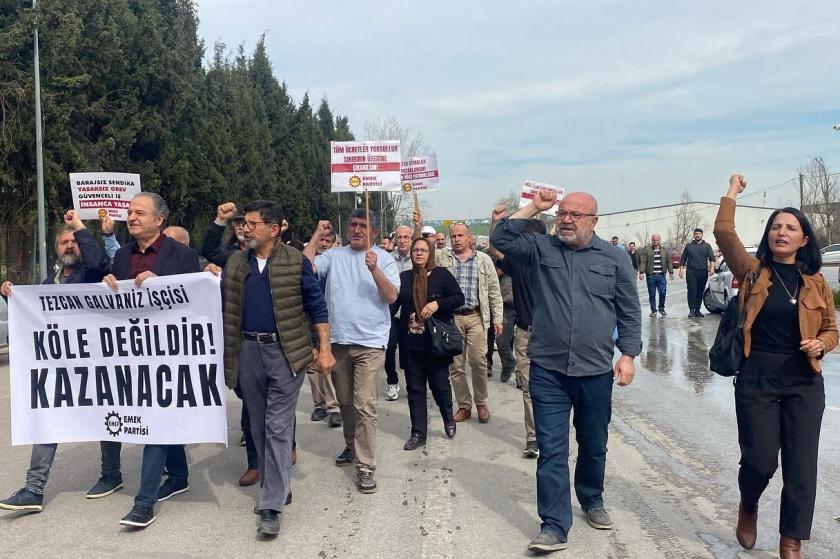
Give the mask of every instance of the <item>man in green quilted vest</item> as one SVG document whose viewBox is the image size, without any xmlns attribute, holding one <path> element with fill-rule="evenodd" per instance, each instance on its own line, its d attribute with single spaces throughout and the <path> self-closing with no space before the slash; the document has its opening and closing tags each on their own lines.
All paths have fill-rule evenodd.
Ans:
<svg viewBox="0 0 840 559">
<path fill-rule="evenodd" d="M 257 450 L 260 485 L 257 507 L 260 517 L 257 536 L 274 537 L 279 533 L 279 515 L 291 494 L 290 490 L 295 408 L 307 367 L 314 359 L 322 374 L 329 375 L 335 362 L 331 351 L 329 321 L 327 305 L 310 262 L 296 249 L 279 240 L 283 215 L 278 203 L 259 199 L 244 206 L 247 249 L 232 254 L 228 259 L 223 272 L 225 359 L 225 379 L 229 389 L 239 385 L 251 419 L 251 433 Z M 310 325 L 314 328 L 320 342 L 318 351 L 314 353 Z"/>
</svg>

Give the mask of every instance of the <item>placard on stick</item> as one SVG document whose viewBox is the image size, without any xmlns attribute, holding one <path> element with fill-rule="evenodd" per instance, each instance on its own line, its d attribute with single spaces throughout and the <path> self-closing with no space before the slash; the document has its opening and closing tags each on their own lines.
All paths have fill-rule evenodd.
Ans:
<svg viewBox="0 0 840 559">
<path fill-rule="evenodd" d="M 565 194 L 565 188 L 542 183 L 536 181 L 526 180 L 523 184 L 519 205 L 520 208 L 524 207 L 532 201 L 538 191 L 542 189 L 552 190 L 557 192 L 557 199 L 554 205 L 549 209 L 541 213 L 546 215 L 555 216 L 559 205 Z"/>
<path fill-rule="evenodd" d="M 439 185 L 439 172 L 436 154 L 416 157 L 403 161 L 401 165 L 402 185 L 402 189 L 404 193 L 417 193 L 438 191 Z"/>
<path fill-rule="evenodd" d="M 331 142 L 331 192 L 399 191 L 402 185 L 400 170 L 401 166 L 400 145 L 399 141 L 354 141 L 350 142 Z"/>
<path fill-rule="evenodd" d="M 100 219 L 100 210 L 104 210 L 115 221 L 125 221 L 129 202 L 137 194 L 141 192 L 140 175 L 136 174 L 104 172 L 92 172 L 90 173 L 70 173 L 69 176 L 74 209 L 78 211 L 82 220 Z"/>
</svg>

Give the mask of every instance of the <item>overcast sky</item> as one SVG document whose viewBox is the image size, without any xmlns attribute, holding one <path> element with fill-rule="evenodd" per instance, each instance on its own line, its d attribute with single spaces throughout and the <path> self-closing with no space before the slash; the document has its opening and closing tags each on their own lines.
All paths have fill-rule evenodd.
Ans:
<svg viewBox="0 0 840 559">
<path fill-rule="evenodd" d="M 684 188 L 697 200 L 714 201 L 724 192 L 730 173 L 744 173 L 753 192 L 792 178 L 811 156 L 822 155 L 835 171 L 840 171 L 840 133 L 831 128 L 840 118 L 840 8 L 835 0 L 740 2 L 727 1 L 564 1 L 428 0 L 423 2 L 381 1 L 198 0 L 200 31 L 209 48 L 216 40 L 251 51 L 263 31 L 275 72 L 298 102 L 307 90 L 315 103 L 326 94 L 333 112 L 348 116 L 355 135 L 362 136 L 365 121 L 394 115 L 404 127 L 422 132 L 428 146 L 438 154 L 442 191 L 427 195 L 429 219 L 457 219 L 489 216 L 493 202 L 530 179 L 593 193 L 599 200 L 602 213 L 677 202 Z M 766 193 L 769 206 L 797 201 L 793 182 Z M 760 206 L 762 194 L 744 200 Z"/>
</svg>

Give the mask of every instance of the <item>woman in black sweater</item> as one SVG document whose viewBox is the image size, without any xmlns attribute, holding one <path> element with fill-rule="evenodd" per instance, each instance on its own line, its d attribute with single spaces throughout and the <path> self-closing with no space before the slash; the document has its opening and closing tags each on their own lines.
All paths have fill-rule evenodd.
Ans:
<svg viewBox="0 0 840 559">
<path fill-rule="evenodd" d="M 425 445 L 427 432 L 427 381 L 443 418 L 445 434 L 449 438 L 454 437 L 456 430 L 452 407 L 452 395 L 449 377 L 449 366 L 453 361 L 451 357 L 438 357 L 430 355 L 430 343 L 426 320 L 433 315 L 441 321 L 452 321 L 453 311 L 464 304 L 464 296 L 456 280 L 448 270 L 436 266 L 434 243 L 419 237 L 412 242 L 411 256 L 414 269 L 400 273 L 401 287 L 394 311 L 400 311 L 399 336 L 399 346 L 401 357 L 405 360 L 404 365 L 411 422 L 411 435 L 403 449 L 412 450 Z"/>
</svg>

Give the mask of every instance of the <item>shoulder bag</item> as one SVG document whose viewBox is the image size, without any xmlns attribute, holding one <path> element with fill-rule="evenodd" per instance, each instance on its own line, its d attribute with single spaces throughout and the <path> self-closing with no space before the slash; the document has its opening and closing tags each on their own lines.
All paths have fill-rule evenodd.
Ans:
<svg viewBox="0 0 840 559">
<path fill-rule="evenodd" d="M 756 278 L 757 272 L 753 270 L 748 276 L 749 280 L 741 287 L 746 290 L 744 297 L 744 304 L 739 306 L 739 298 L 735 297 L 730 300 L 722 316 L 714 342 L 709 351 L 710 369 L 717 374 L 727 377 L 734 376 L 740 369 L 744 360 L 744 341 L 743 330 L 746 305 Z"/>
<path fill-rule="evenodd" d="M 447 321 L 443 321 L 431 315 L 426 321 L 426 327 L 429 335 L 430 345 L 430 354 L 436 357 L 453 357 L 458 355 L 463 352 L 463 340 L 454 322 L 454 318 Z"/>
</svg>

